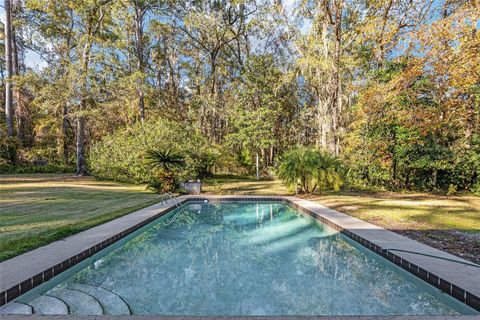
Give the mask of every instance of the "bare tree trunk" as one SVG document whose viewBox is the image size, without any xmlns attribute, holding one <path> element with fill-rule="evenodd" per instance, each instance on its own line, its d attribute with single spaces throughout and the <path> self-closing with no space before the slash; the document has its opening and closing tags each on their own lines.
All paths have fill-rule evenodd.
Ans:
<svg viewBox="0 0 480 320">
<path fill-rule="evenodd" d="M 87 170 L 84 151 L 85 145 L 85 116 L 81 116 L 76 119 L 77 125 L 77 132 L 76 147 L 77 167 L 76 176 L 83 176 L 87 174 Z M 82 101 L 82 105 L 86 102 Z"/>
<path fill-rule="evenodd" d="M 68 148 L 69 142 L 67 131 L 68 133 L 68 107 L 64 106 L 62 110 L 62 119 L 61 123 L 60 132 L 58 136 L 57 144 L 58 146 L 58 156 L 63 158 L 64 163 L 68 165 L 69 161 L 69 152 Z"/>
<path fill-rule="evenodd" d="M 342 108 L 341 68 L 341 56 L 342 24 L 343 4 L 343 0 L 337 0 L 335 8 L 335 22 L 334 27 L 335 33 L 334 37 L 335 41 L 334 62 L 335 66 L 334 77 L 334 82 L 335 90 L 334 88 L 333 113 L 333 125 L 334 151 L 335 155 L 339 155 L 339 125 Z"/>
<path fill-rule="evenodd" d="M 273 165 L 274 161 L 274 148 L 272 145 L 270 148 L 270 155 L 269 157 L 270 163 L 268 164 Z"/>
<path fill-rule="evenodd" d="M 256 178 L 258 181 L 260 177 L 259 174 L 259 155 L 257 151 L 256 156 Z"/>
<path fill-rule="evenodd" d="M 135 32 L 136 44 L 137 65 L 137 69 L 141 74 L 142 79 L 143 79 L 144 66 L 143 43 L 143 20 L 145 9 L 135 0 Z M 141 79 L 137 88 L 138 100 L 138 106 L 139 116 L 142 123 L 144 122 L 145 116 L 144 94 L 142 86 L 143 86 L 143 81 Z"/>
<path fill-rule="evenodd" d="M 325 94 L 325 90 L 322 88 L 317 88 L 318 102 L 318 115 L 318 138 L 317 147 L 318 147 L 324 150 L 328 150 L 328 145 L 327 141 L 328 135 L 330 129 L 329 108 L 330 101 L 329 94 Z M 324 58 L 327 61 L 329 58 L 329 49 L 328 26 L 328 22 L 326 19 L 322 24 L 321 41 L 323 45 L 322 50 Z M 322 83 L 322 81 L 319 82 Z"/>
<path fill-rule="evenodd" d="M 437 183 L 438 169 L 434 168 L 432 171 L 432 177 L 431 181 L 432 179 L 433 190 L 436 190 Z"/>
<path fill-rule="evenodd" d="M 5 20 L 5 50 L 6 72 L 6 76 L 7 80 L 5 84 L 5 110 L 7 129 L 7 137 L 14 137 L 14 115 L 13 104 L 12 87 L 11 78 L 13 74 L 13 70 L 12 59 L 13 56 L 12 51 L 12 36 L 11 13 L 11 7 L 10 0 L 4 0 Z"/>
<path fill-rule="evenodd" d="M 76 118 L 76 154 L 77 166 L 76 175 L 82 176 L 87 174 L 87 170 L 85 158 L 85 124 L 86 120 L 84 115 L 82 114 Z M 88 71 L 90 56 L 90 52 L 91 46 L 90 39 L 88 39 L 83 51 L 82 56 L 83 63 L 82 70 L 82 84 L 81 93 L 82 95 L 80 103 L 80 112 L 84 112 L 87 108 L 87 91 Z"/>
<path fill-rule="evenodd" d="M 16 121 L 17 135 L 20 145 L 24 147 L 27 146 L 26 129 L 26 112 L 25 108 L 26 98 L 21 88 L 17 86 L 13 86 L 12 91 L 14 99 L 16 103 L 15 113 L 16 115 Z M 20 65 L 19 58 L 18 45 L 15 28 L 12 24 L 11 30 L 11 34 L 12 64 L 13 74 L 16 76 L 20 75 Z M 14 2 L 14 5 L 11 9 L 14 11 L 14 7 L 16 5 Z"/>
</svg>

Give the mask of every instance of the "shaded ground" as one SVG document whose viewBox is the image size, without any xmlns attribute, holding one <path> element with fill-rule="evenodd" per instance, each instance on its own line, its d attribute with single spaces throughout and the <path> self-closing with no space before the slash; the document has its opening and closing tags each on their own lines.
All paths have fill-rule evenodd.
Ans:
<svg viewBox="0 0 480 320">
<path fill-rule="evenodd" d="M 319 195 L 303 196 L 304 198 L 317 202 L 334 209 L 404 235 L 421 242 L 477 263 L 480 263 L 480 197 L 468 195 L 458 196 L 443 196 L 420 193 L 411 193 L 407 194 L 388 192 L 377 193 L 359 192 L 340 192 Z M 279 181 L 259 181 L 248 179 L 219 178 L 206 181 L 205 192 L 213 194 L 246 194 L 279 195 L 291 194 L 282 185 Z"/>
<path fill-rule="evenodd" d="M 140 209 L 158 202 L 158 196 L 152 193 L 146 192 L 144 186 L 135 186 L 102 181 L 97 181 L 92 178 L 75 178 L 71 176 L 54 174 L 37 174 L 33 175 L 0 175 L 1 186 L 0 191 L 0 262 L 7 259 L 59 239 Z"/>
</svg>

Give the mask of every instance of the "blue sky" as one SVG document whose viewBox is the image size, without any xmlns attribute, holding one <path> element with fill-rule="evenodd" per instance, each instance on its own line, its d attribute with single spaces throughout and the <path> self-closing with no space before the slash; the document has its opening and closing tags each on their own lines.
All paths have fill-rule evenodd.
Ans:
<svg viewBox="0 0 480 320">
<path fill-rule="evenodd" d="M 38 54 L 30 50 L 27 50 L 25 58 L 25 62 L 28 67 L 36 69 L 40 69 L 46 66 L 47 64 Z M 298 0 L 283 0 L 283 4 L 285 8 L 287 15 L 291 16 Z M 0 20 L 3 24 L 5 20 L 5 12 L 3 6 L 0 6 Z M 444 0 L 434 0 L 433 7 L 436 8 L 440 7 L 443 3 Z M 301 28 L 301 32 L 308 32 L 309 24 L 305 23 Z M 480 24 L 480 19 L 477 23 L 478 27 Z M 433 17 L 434 20 L 437 17 Z"/>
<path fill-rule="evenodd" d="M 31 51 L 32 50 L 27 50 L 25 57 L 25 63 L 29 68 L 40 69 L 46 66 L 47 65 L 45 61 L 36 53 Z M 0 21 L 5 24 L 5 11 L 3 7 L 4 6 L 0 6 Z"/>
</svg>

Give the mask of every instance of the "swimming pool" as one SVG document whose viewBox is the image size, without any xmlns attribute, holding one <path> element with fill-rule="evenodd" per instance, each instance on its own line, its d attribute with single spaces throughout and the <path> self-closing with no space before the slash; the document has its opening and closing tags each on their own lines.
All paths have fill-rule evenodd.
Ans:
<svg viewBox="0 0 480 320">
<path fill-rule="evenodd" d="M 33 290 L 14 301 L 32 306 L 37 313 L 176 315 L 209 316 L 224 315 L 432 315 L 478 314 L 475 310 L 436 289 L 322 223 L 299 212 L 285 202 L 278 201 L 232 202 L 189 202 Z"/>
</svg>

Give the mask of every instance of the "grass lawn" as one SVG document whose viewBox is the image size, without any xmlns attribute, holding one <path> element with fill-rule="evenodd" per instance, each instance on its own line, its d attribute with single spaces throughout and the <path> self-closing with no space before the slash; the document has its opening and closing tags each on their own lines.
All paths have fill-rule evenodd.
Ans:
<svg viewBox="0 0 480 320">
<path fill-rule="evenodd" d="M 420 193 L 403 193 L 383 192 L 379 193 L 357 192 L 341 192 L 337 193 L 327 193 L 319 195 L 302 196 L 303 198 L 320 203 L 331 208 L 402 234 L 419 241 L 480 264 L 480 197 L 471 195 L 453 196 L 443 196 Z M 279 181 L 259 181 L 248 179 L 222 177 L 207 180 L 204 189 L 206 193 L 217 194 L 247 194 L 280 195 L 290 194 Z"/>
<path fill-rule="evenodd" d="M 95 180 L 91 178 L 75 178 L 71 176 L 54 174 L 46 175 L 8 175 L 0 176 L 1 187 L 0 192 L 0 260 L 2 261 L 27 251 L 158 202 L 158 196 L 145 190 L 143 186 L 135 186 Z M 303 198 L 321 203 L 332 208 L 394 231 L 475 262 L 480 263 L 480 197 L 467 195 L 459 196 L 442 196 L 419 193 L 406 194 L 400 193 L 391 193 L 341 192 L 307 196 Z M 258 181 L 244 178 L 226 177 L 217 177 L 206 181 L 204 188 L 205 193 L 212 194 L 292 195 L 279 181 Z"/>
<path fill-rule="evenodd" d="M 145 190 L 144 186 L 135 186 L 102 181 L 98 181 L 92 178 L 75 178 L 71 176 L 54 174 L 37 174 L 33 175 L 1 175 L 0 202 L 0 262 L 48 243 L 89 228 L 158 202 L 158 196 Z"/>
</svg>

